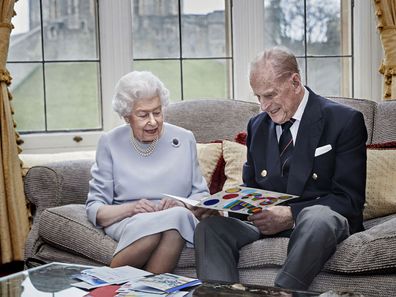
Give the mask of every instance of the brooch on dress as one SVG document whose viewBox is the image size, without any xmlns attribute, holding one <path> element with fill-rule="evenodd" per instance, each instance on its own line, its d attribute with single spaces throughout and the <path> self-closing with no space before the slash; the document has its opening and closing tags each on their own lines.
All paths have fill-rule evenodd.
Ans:
<svg viewBox="0 0 396 297">
<path fill-rule="evenodd" d="M 180 146 L 180 141 L 176 138 L 174 138 L 171 143 L 173 147 L 177 148 L 178 147 Z"/>
</svg>

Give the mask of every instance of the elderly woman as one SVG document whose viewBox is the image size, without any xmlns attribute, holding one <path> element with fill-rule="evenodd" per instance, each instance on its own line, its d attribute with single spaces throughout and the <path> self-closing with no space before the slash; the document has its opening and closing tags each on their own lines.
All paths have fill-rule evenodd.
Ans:
<svg viewBox="0 0 396 297">
<path fill-rule="evenodd" d="M 196 142 L 192 132 L 164 122 L 164 108 L 168 103 L 169 92 L 158 78 L 151 73 L 134 71 L 122 77 L 116 87 L 113 102 L 113 108 L 127 123 L 104 134 L 99 140 L 96 155 L 96 161 L 91 170 L 92 178 L 90 182 L 86 209 L 89 220 L 96 226 L 104 228 L 105 233 L 119 242 L 110 265 L 114 267 L 128 265 L 144 269 L 154 273 L 171 272 L 176 265 L 181 252 L 186 242 L 192 244 L 194 230 L 199 220 L 182 202 L 168 198 L 162 198 L 164 193 L 196 199 L 208 194 L 207 184 L 200 171 L 197 159 Z M 205 211 L 199 209 L 199 216 Z"/>
</svg>

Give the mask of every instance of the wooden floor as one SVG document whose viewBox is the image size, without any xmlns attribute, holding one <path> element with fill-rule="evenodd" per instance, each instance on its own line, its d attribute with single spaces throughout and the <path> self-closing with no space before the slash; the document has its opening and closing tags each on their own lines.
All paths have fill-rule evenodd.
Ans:
<svg viewBox="0 0 396 297">
<path fill-rule="evenodd" d="M 14 261 L 16 262 L 12 262 L 4 264 L 0 264 L 0 277 L 3 277 L 23 270 L 24 268 L 24 262 L 22 261 Z"/>
</svg>

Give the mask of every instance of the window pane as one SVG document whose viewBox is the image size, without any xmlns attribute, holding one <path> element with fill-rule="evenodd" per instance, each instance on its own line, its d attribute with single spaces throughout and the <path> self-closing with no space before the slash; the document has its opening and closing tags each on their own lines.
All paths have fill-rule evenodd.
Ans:
<svg viewBox="0 0 396 297">
<path fill-rule="evenodd" d="M 92 129 L 101 128 L 101 111 L 100 107 L 99 82 L 98 76 L 99 70 L 98 62 L 86 62 L 84 63 L 45 63 L 46 87 L 47 116 L 48 130 Z"/>
<path fill-rule="evenodd" d="M 184 99 L 219 98 L 231 98 L 229 82 L 229 73 L 232 73 L 231 64 L 229 60 L 214 60 L 187 60 L 183 62 L 183 83 Z"/>
<path fill-rule="evenodd" d="M 44 54 L 46 60 L 69 60 L 96 59 L 98 58 L 96 42 L 97 31 L 96 10 L 96 1 L 92 0 L 78 1 L 60 1 L 42 0 L 43 27 L 44 45 Z M 32 13 L 39 13 L 39 11 L 31 12 Z"/>
<path fill-rule="evenodd" d="M 308 68 L 308 86 L 312 88 L 314 92 L 324 96 L 343 96 L 350 97 L 352 96 L 351 87 L 351 58 L 309 58 L 307 62 Z"/>
<path fill-rule="evenodd" d="M 350 54 L 350 44 L 349 39 L 350 25 L 349 27 L 350 11 L 348 8 L 350 7 L 349 1 L 344 1 L 343 5 L 340 0 L 322 0 L 318 1 L 308 0 L 307 3 L 307 49 L 308 55 L 345 55 Z M 341 20 L 341 4 L 347 11 L 343 13 L 343 17 Z"/>
<path fill-rule="evenodd" d="M 12 22 L 15 28 L 11 31 L 10 46 L 8 54 L 8 61 L 42 61 L 41 38 L 39 4 L 39 0 L 32 0 L 30 1 L 17 1 L 14 8 L 17 14 L 16 16 L 12 18 Z"/>
<path fill-rule="evenodd" d="M 182 27 L 182 49 L 183 57 L 224 57 L 230 55 L 230 42 L 226 35 L 229 33 L 229 27 L 226 23 L 225 10 L 225 2 L 229 0 L 198 1 L 194 0 L 182 0 L 183 14 L 181 19 Z"/>
<path fill-rule="evenodd" d="M 304 55 L 304 1 L 298 0 L 264 0 L 264 22 L 265 20 L 264 37 L 265 47 L 267 48 L 278 45 L 286 46 L 297 55 Z"/>
<path fill-rule="evenodd" d="M 177 0 L 168 0 L 164 1 L 152 0 L 133 0 L 133 53 L 135 59 L 154 58 L 174 58 L 179 57 L 180 52 L 179 33 L 179 9 Z"/>
<path fill-rule="evenodd" d="M 150 71 L 158 77 L 165 85 L 169 89 L 170 93 L 170 97 L 171 101 L 181 101 L 181 86 L 180 67 L 180 63 L 178 60 L 174 61 L 164 60 L 157 60 L 155 61 L 134 61 L 133 66 L 134 70 L 144 71 L 142 70 Z"/>
<path fill-rule="evenodd" d="M 17 124 L 17 130 L 21 132 L 28 131 L 45 131 L 44 106 L 43 78 L 42 65 L 41 63 L 19 63 L 21 64 L 7 63 L 7 68 L 10 72 L 13 78 L 10 88 L 13 98 L 12 103 L 15 112 L 14 117 Z"/>
<path fill-rule="evenodd" d="M 306 77 L 305 62 L 305 58 L 297 58 L 298 66 L 299 64 L 300 72 L 301 80 L 304 85 L 306 84 Z"/>
</svg>

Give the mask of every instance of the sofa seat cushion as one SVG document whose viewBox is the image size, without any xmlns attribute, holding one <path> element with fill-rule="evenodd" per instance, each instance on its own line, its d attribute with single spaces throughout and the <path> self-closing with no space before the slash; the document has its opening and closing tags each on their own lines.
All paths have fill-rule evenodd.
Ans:
<svg viewBox="0 0 396 297">
<path fill-rule="evenodd" d="M 177 266 L 179 268 L 194 268 L 195 270 L 195 252 L 194 248 L 191 248 L 185 247 L 182 252 L 179 259 Z"/>
<path fill-rule="evenodd" d="M 361 274 L 384 273 L 396 271 L 396 239 L 396 217 L 389 220 L 377 221 L 380 223 L 365 231 L 353 234 L 339 245 L 336 252 L 325 265 L 324 270 L 329 273 L 340 274 Z M 277 238 L 269 238 L 256 241 L 243 247 L 240 252 L 239 269 L 258 269 L 272 267 L 281 267 L 286 259 L 289 238 L 279 237 Z M 178 264 L 178 268 L 195 267 L 195 261 L 194 250 L 185 248 L 181 256 Z"/>
<path fill-rule="evenodd" d="M 87 219 L 84 206 L 75 204 L 46 209 L 40 218 L 39 227 L 39 234 L 42 240 L 60 249 L 89 258 L 96 262 L 108 265 L 111 261 L 117 243 L 104 233 L 102 229 L 95 228 Z M 336 252 L 325 265 L 324 271 L 331 273 L 354 274 L 366 274 L 396 271 L 396 223 L 396 218 L 383 221 L 369 229 L 352 235 L 339 245 Z M 283 264 L 287 254 L 287 247 L 289 238 L 270 238 L 257 241 L 243 247 L 240 252 L 240 259 L 238 267 L 242 269 L 252 268 L 279 267 Z M 182 253 L 177 266 L 181 268 L 195 267 L 195 260 L 194 249 L 185 248 Z"/>
<path fill-rule="evenodd" d="M 286 258 L 287 253 L 287 249 L 289 238 L 283 237 L 277 237 L 275 238 L 268 238 L 256 241 L 250 244 L 243 247 L 240 252 L 240 259 L 238 267 L 242 269 L 245 268 L 255 267 L 282 266 Z"/>
<path fill-rule="evenodd" d="M 331 273 L 354 274 L 363 274 L 396 272 L 396 238 L 396 217 L 376 225 L 369 229 L 352 235 L 340 244 L 338 245 L 337 250 L 325 265 L 324 270 Z M 242 248 L 240 254 L 239 268 L 245 268 L 281 266 L 286 258 L 287 252 L 288 238 L 269 238 L 254 242 Z"/>
<path fill-rule="evenodd" d="M 396 217 L 376 225 L 369 229 L 352 235 L 340 244 L 338 245 L 337 250 L 325 265 L 324 270 L 330 273 L 355 274 L 388 273 L 387 272 L 396 272 L 396 235 Z M 239 268 L 245 268 L 281 266 L 286 258 L 287 252 L 288 238 L 269 238 L 254 242 L 242 248 L 240 254 Z"/>
<path fill-rule="evenodd" d="M 109 264 L 116 247 L 116 242 L 104 233 L 104 231 L 95 227 L 88 221 L 85 210 L 85 206 L 81 204 L 72 204 L 46 209 L 41 215 L 39 223 L 39 235 L 42 240 L 58 248 L 75 254 L 82 255 L 100 263 Z"/>
<path fill-rule="evenodd" d="M 109 265 L 116 247 L 117 242 L 106 235 L 102 229 L 98 229 L 91 224 L 87 218 L 84 205 L 76 204 L 72 204 L 64 206 L 51 208 L 46 209 L 41 215 L 39 225 L 39 234 L 40 238 L 51 246 L 65 251 L 84 256 L 98 263 Z M 179 260 L 178 267 L 195 267 L 194 248 L 184 248 Z M 45 261 L 50 258 L 44 257 Z"/>
</svg>

